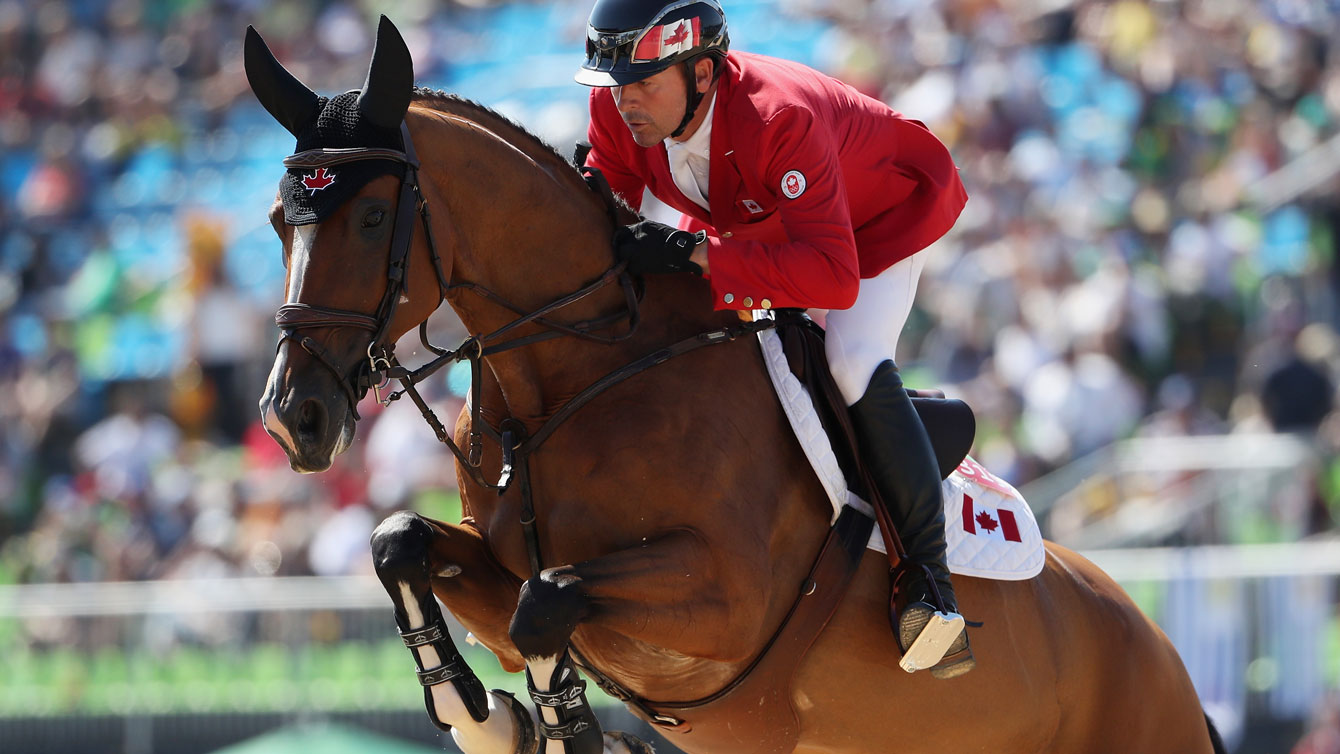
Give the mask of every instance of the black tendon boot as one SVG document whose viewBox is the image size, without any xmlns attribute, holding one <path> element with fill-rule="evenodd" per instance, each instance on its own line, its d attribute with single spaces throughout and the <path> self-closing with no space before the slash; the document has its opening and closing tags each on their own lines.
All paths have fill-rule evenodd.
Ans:
<svg viewBox="0 0 1340 754">
<path fill-rule="evenodd" d="M 547 692 L 538 691 L 529 667 L 526 672 L 530 695 L 537 707 L 538 724 L 542 738 L 541 749 L 546 749 L 545 741 L 562 741 L 564 754 L 601 754 L 604 749 L 602 729 L 584 694 L 586 682 L 579 678 L 575 665 L 568 651 L 564 652 L 552 673 Z M 557 723 L 549 723 L 545 716 L 545 708 L 552 710 L 557 719 Z"/>
<path fill-rule="evenodd" d="M 890 359 L 878 366 L 862 398 L 850 408 L 860 450 L 908 555 L 907 563 L 898 569 L 894 581 L 896 632 L 904 657 L 901 666 L 909 672 L 930 667 L 936 678 L 950 678 L 970 671 L 975 665 L 946 565 L 945 521 L 939 469 L 928 435 L 904 387 L 898 369 Z"/>
</svg>

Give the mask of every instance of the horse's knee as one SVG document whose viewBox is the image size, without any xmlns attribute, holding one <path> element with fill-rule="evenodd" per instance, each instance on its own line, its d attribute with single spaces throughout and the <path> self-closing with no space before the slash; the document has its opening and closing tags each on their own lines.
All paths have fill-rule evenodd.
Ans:
<svg viewBox="0 0 1340 754">
<path fill-rule="evenodd" d="M 425 584 L 429 576 L 430 546 L 433 530 L 419 515 L 408 511 L 400 511 L 390 516 L 374 530 L 370 541 L 376 573 L 388 590 L 398 583 Z"/>
<path fill-rule="evenodd" d="M 530 658 L 556 658 L 566 647 L 570 637 L 577 626 L 589 614 L 589 603 L 583 591 L 581 579 L 570 566 L 547 570 L 525 582 L 520 591 L 518 605 L 509 627 L 510 638 L 523 656 Z"/>
</svg>

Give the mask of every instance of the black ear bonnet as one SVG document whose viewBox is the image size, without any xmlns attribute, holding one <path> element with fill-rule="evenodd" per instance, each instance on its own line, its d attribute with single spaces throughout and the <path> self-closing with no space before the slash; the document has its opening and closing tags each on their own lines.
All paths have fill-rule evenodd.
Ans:
<svg viewBox="0 0 1340 754">
<path fill-rule="evenodd" d="M 293 225 L 311 224 L 322 221 L 375 178 L 389 174 L 404 177 L 405 164 L 396 161 L 371 159 L 345 163 L 328 168 L 288 170 L 279 185 L 286 223 Z M 374 124 L 361 113 L 359 105 L 360 90 L 353 90 L 331 98 L 319 97 L 320 114 L 298 134 L 295 153 L 320 148 L 350 148 L 354 147 L 404 149 L 402 137 L 398 128 L 386 128 Z"/>
<path fill-rule="evenodd" d="M 413 67 L 410 51 L 393 23 L 384 14 L 379 21 L 377 37 L 364 87 L 330 98 L 320 97 L 281 65 L 255 29 L 248 26 L 244 48 L 245 71 L 256 98 L 278 122 L 297 137 L 295 154 L 317 149 L 377 148 L 405 151 L 400 128 L 413 93 Z M 346 162 L 324 168 L 290 169 L 281 181 L 280 192 L 287 224 L 297 225 L 321 222 L 372 180 L 383 175 L 405 176 L 405 164 L 392 160 L 369 159 Z"/>
</svg>

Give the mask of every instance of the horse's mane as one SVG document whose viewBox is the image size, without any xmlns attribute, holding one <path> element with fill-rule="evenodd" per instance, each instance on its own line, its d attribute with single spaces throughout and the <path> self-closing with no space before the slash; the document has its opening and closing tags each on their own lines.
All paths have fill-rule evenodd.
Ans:
<svg viewBox="0 0 1340 754">
<path fill-rule="evenodd" d="M 416 86 L 413 90 L 411 103 L 424 105 L 434 110 L 469 119 L 495 132 L 540 164 L 546 164 L 554 174 L 572 182 L 573 187 L 591 196 L 599 204 L 599 191 L 592 191 L 577 168 L 553 146 L 511 119 L 480 103 L 441 90 Z M 617 223 L 635 223 L 640 217 L 622 197 L 608 192 L 607 197 L 613 200 Z"/>
<path fill-rule="evenodd" d="M 469 118 L 490 129 L 501 132 L 499 136 L 506 136 L 511 143 L 535 159 L 557 164 L 562 173 L 570 174 L 581 185 L 580 175 L 570 161 L 548 143 L 519 124 L 487 106 L 451 93 L 426 87 L 414 87 L 412 102 L 425 105 L 435 110 Z"/>
</svg>

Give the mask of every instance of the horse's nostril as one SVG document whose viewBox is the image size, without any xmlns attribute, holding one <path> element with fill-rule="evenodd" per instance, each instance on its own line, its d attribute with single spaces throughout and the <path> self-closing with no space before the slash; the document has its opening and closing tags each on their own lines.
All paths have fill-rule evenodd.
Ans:
<svg viewBox="0 0 1340 754">
<path fill-rule="evenodd" d="M 323 435 L 327 418 L 326 410 L 320 402 L 314 399 L 307 399 L 301 405 L 298 412 L 296 429 L 299 437 L 305 441 L 318 439 Z"/>
</svg>

